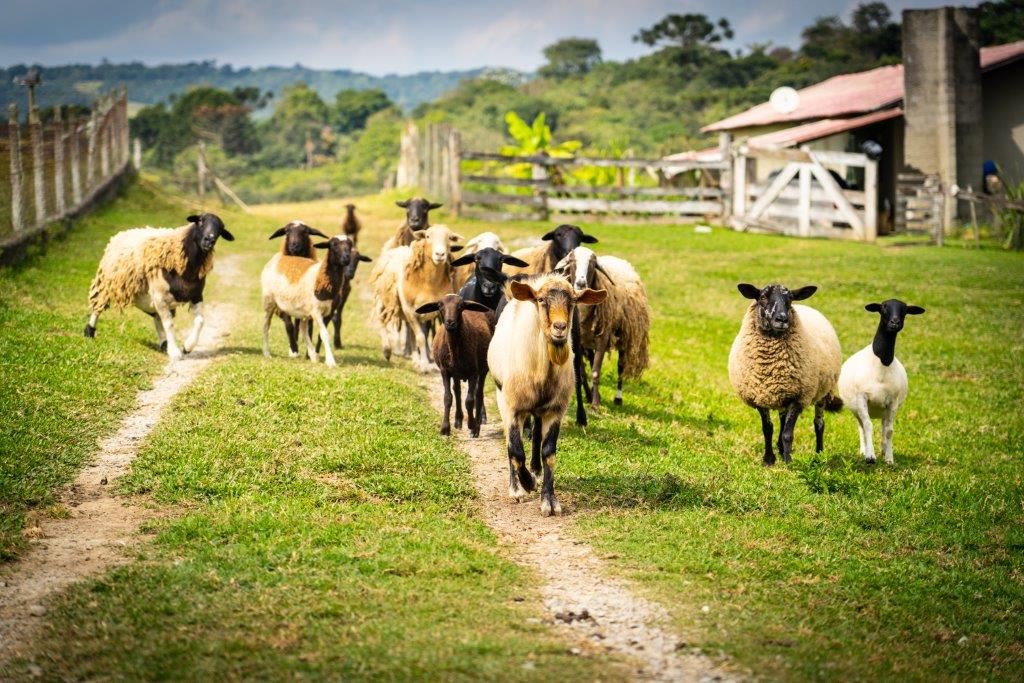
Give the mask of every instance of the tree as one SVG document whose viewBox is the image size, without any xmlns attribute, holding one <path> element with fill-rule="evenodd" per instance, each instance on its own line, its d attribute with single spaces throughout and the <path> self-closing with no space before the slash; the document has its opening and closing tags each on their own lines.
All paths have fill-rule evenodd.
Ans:
<svg viewBox="0 0 1024 683">
<path fill-rule="evenodd" d="M 804 28 L 801 35 L 803 42 L 800 50 L 802 54 L 813 59 L 822 60 L 838 60 L 837 55 L 842 54 L 844 47 L 848 42 L 849 36 L 849 29 L 844 24 L 839 16 L 832 15 L 815 19 L 814 23 Z"/>
<path fill-rule="evenodd" d="M 641 42 L 652 47 L 664 43 L 668 45 L 681 48 L 685 51 L 691 51 L 700 47 L 710 47 L 726 39 L 732 39 L 734 35 L 728 19 L 722 18 L 714 25 L 705 14 L 669 14 L 659 22 L 648 29 L 641 29 L 633 38 L 634 42 Z"/>
<path fill-rule="evenodd" d="M 854 48 L 864 59 L 875 60 L 887 56 L 900 56 L 902 45 L 901 25 L 891 21 L 891 12 L 884 2 L 870 2 L 858 5 L 852 13 L 851 20 L 853 31 L 851 37 Z"/>
<path fill-rule="evenodd" d="M 1024 39 L 1024 0 L 1002 0 L 994 2 L 983 2 L 978 6 L 979 20 L 979 26 L 981 34 L 982 45 L 987 46 L 1009 43 Z"/>
<path fill-rule="evenodd" d="M 595 66 L 601 63 L 602 59 L 601 48 L 596 40 L 581 38 L 564 38 L 544 48 L 543 53 L 548 63 L 539 69 L 539 74 L 544 77 L 558 80 L 586 74 Z"/>
<path fill-rule="evenodd" d="M 335 123 L 340 133 L 347 133 L 365 128 L 368 118 L 375 113 L 394 106 L 384 91 L 372 89 L 366 90 L 345 89 L 338 92 L 336 96 L 334 117 Z"/>
</svg>

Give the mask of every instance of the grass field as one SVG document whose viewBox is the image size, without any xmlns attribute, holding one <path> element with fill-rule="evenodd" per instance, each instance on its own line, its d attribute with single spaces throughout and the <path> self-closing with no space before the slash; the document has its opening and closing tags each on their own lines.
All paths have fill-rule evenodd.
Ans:
<svg viewBox="0 0 1024 683">
<path fill-rule="evenodd" d="M 602 240 L 596 250 L 630 258 L 647 283 L 654 311 L 651 368 L 642 381 L 627 384 L 624 407 L 606 406 L 585 432 L 567 427 L 560 442 L 558 487 L 580 537 L 592 543 L 616 571 L 667 608 L 684 640 L 770 679 L 1020 679 L 1024 672 L 1024 473 L 1020 459 L 1024 444 L 1024 258 L 999 251 L 862 245 L 659 226 L 585 226 Z M 39 651 L 60 676 L 92 678 L 112 669 L 138 679 L 173 667 L 235 677 L 323 676 L 408 679 L 434 672 L 441 678 L 618 677 L 621 671 L 589 657 L 574 657 L 538 623 L 529 576 L 505 557 L 475 515 L 465 461 L 437 433 L 422 382 L 404 363 L 384 368 L 361 300 L 346 318 L 347 347 L 335 371 L 282 357 L 283 335 L 275 329 L 275 360 L 258 357 L 257 272 L 273 248 L 262 237 L 281 222 L 298 216 L 329 233 L 340 219 L 340 201 L 260 207 L 258 217 L 230 217 L 248 280 L 209 293 L 210 300 L 232 300 L 244 311 L 228 355 L 178 401 L 147 444 L 122 489 L 177 510 L 136 562 L 63 597 Z M 29 455 L 2 466 L 3 488 L 18 494 L 5 510 L 6 552 L 16 552 L 21 510 L 40 509 L 157 368 L 147 319 L 130 313 L 92 347 L 79 338 L 81 301 L 105 234 L 126 223 L 175 220 L 181 210 L 138 187 L 27 268 L 0 273 L 4 378 L 3 421 L 20 429 L 0 442 Z M 847 355 L 869 343 L 878 317 L 863 311 L 863 304 L 896 296 L 928 310 L 908 323 L 896 348 L 910 375 L 910 396 L 896 424 L 895 467 L 861 465 L 852 415 L 827 416 L 826 451 L 815 457 L 809 417 L 798 423 L 793 465 L 762 468 L 759 418 L 732 395 L 725 371 L 726 356 L 746 303 L 734 289 L 738 281 L 819 285 L 810 303 L 833 320 Z M 386 196 L 362 199 L 371 255 L 399 218 Z M 546 226 L 461 223 L 456 228 L 466 236 L 492 228 L 508 240 L 539 234 Z M 64 292 L 84 292 L 50 302 L 54 277 Z M 39 362 L 41 355 L 76 371 L 58 372 Z M 605 387 L 612 387 L 614 363 L 606 363 Z M 19 392 L 29 376 L 36 390 Z"/>
</svg>

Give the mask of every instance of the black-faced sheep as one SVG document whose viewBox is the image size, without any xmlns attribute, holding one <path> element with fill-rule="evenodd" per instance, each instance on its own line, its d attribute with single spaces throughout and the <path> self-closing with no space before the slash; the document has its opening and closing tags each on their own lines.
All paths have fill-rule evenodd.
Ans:
<svg viewBox="0 0 1024 683">
<path fill-rule="evenodd" d="M 881 418 L 883 429 L 882 448 L 886 464 L 893 464 L 892 442 L 895 418 L 908 393 L 908 378 L 905 368 L 895 356 L 896 337 L 903 327 L 906 315 L 918 315 L 926 312 L 922 307 L 905 304 L 896 298 L 880 303 L 870 303 L 865 306 L 866 311 L 880 313 L 880 320 L 872 343 L 854 354 L 843 364 L 838 382 L 839 394 L 845 404 L 857 418 L 860 438 L 860 453 L 869 464 L 875 462 L 872 428 L 872 419 Z"/>
<path fill-rule="evenodd" d="M 351 252 L 351 260 L 345 270 L 341 288 L 333 306 L 333 312 L 331 316 L 334 328 L 334 337 L 333 341 L 335 349 L 343 349 L 341 334 L 342 318 L 344 308 L 351 292 L 353 280 L 360 262 L 372 262 L 371 258 L 360 253 L 357 248 L 353 248 Z M 318 338 L 316 348 L 318 354 L 323 340 Z"/>
<path fill-rule="evenodd" d="M 444 412 L 440 429 L 440 434 L 447 435 L 451 432 L 450 419 L 453 391 L 456 405 L 456 430 L 462 427 L 461 381 L 467 382 L 466 401 L 466 420 L 471 436 L 479 437 L 487 367 L 487 350 L 491 339 L 493 319 L 493 311 L 481 304 L 463 299 L 455 294 L 448 294 L 438 301 L 425 304 L 417 308 L 416 312 L 421 315 L 439 313 L 442 324 L 433 341 L 432 348 L 434 361 L 440 370 L 444 394 Z"/>
<path fill-rule="evenodd" d="M 351 239 L 353 246 L 357 246 L 358 242 L 358 235 L 362 227 L 361 222 L 358 218 L 355 213 L 356 208 L 354 204 L 345 204 L 346 214 L 341 225 L 342 234 L 346 235 Z"/>
<path fill-rule="evenodd" d="M 778 283 L 760 289 L 750 284 L 739 284 L 738 288 L 743 297 L 754 300 L 745 313 L 740 330 L 731 348 L 728 367 L 730 380 L 742 401 L 759 411 L 765 443 L 763 463 L 771 466 L 776 461 L 772 446 L 773 427 L 769 411 L 776 410 L 780 416 L 779 449 L 785 462 L 791 462 L 793 431 L 797 418 L 806 407 L 815 406 L 816 452 L 823 449 L 824 425 L 823 410 L 837 411 L 843 406 L 837 395 L 837 384 L 842 360 L 839 340 L 832 326 L 822 314 L 810 307 L 792 303 L 809 298 L 818 289 L 814 285 L 791 291 Z"/>
<path fill-rule="evenodd" d="M 429 211 L 439 208 L 444 204 L 432 202 L 422 197 L 415 197 L 401 201 L 395 201 L 398 207 L 406 209 L 406 218 L 403 224 L 399 227 L 394 235 L 385 242 L 382 248 L 382 252 L 401 246 L 407 246 L 417 239 L 415 233 L 430 228 L 429 217 Z"/>
<path fill-rule="evenodd" d="M 472 265 L 471 276 L 462 286 L 459 293 L 464 299 L 480 303 L 495 311 L 504 294 L 503 289 L 504 278 L 500 277 L 503 266 L 507 265 L 512 267 L 523 268 L 529 266 L 526 262 L 513 256 L 504 254 L 493 248 L 486 247 L 460 257 L 452 262 L 452 266 L 457 268 Z"/>
<path fill-rule="evenodd" d="M 468 240 L 464 246 L 464 257 L 489 248 L 503 255 L 509 253 L 498 235 L 492 232 L 483 232 Z M 461 290 L 466 283 L 474 275 L 474 269 L 464 265 L 456 266 L 453 277 L 453 283 L 456 291 Z"/>
<path fill-rule="evenodd" d="M 496 327 L 488 353 L 488 365 L 497 385 L 497 401 L 502 418 L 509 459 L 510 476 L 509 495 L 518 501 L 535 488 L 535 475 L 543 475 L 541 494 L 541 511 L 542 515 L 560 514 L 561 508 L 554 494 L 553 473 L 560 425 L 572 393 L 574 379 L 571 360 L 573 353 L 570 342 L 570 324 L 576 304 L 599 304 L 605 297 L 604 291 L 586 290 L 578 294 L 563 277 L 557 274 L 537 275 L 524 282 L 512 280 L 509 284 L 512 297 Z M 527 417 L 533 417 L 531 470 L 526 467 L 523 440 L 523 423 Z"/>
<path fill-rule="evenodd" d="M 173 311 L 180 304 L 189 303 L 194 317 L 192 330 L 182 346 L 186 354 L 196 346 L 204 322 L 202 301 L 206 277 L 213 268 L 213 251 L 219 237 L 229 241 L 235 240 L 219 217 L 211 213 L 187 216 L 187 225 L 172 229 L 146 227 L 122 231 L 111 238 L 106 247 L 89 291 L 90 317 L 84 331 L 86 337 L 94 337 L 99 316 L 111 305 L 122 311 L 127 305 L 134 305 L 152 317 L 161 349 L 166 350 L 171 360 L 181 359 L 182 353 L 173 338 Z"/>
<path fill-rule="evenodd" d="M 282 243 L 280 253 L 284 255 L 301 257 L 316 260 L 316 256 L 313 244 L 312 236 L 318 236 L 327 239 L 328 236 L 298 220 L 294 220 L 277 230 L 268 238 L 271 240 L 286 237 Z M 279 313 L 285 327 L 292 357 L 296 357 L 298 353 L 298 331 L 291 318 L 283 313 Z"/>
</svg>

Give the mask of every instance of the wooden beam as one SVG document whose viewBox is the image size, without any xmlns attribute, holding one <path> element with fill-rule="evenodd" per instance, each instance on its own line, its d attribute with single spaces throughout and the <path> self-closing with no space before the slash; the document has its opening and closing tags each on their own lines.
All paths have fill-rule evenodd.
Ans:
<svg viewBox="0 0 1024 683">
<path fill-rule="evenodd" d="M 784 168 L 775 178 L 762 195 L 755 202 L 745 217 L 749 219 L 757 219 L 764 211 L 777 197 L 782 190 L 796 175 L 800 167 L 799 163 L 791 163 Z"/>
<path fill-rule="evenodd" d="M 466 205 L 494 205 L 498 206 L 508 204 L 543 208 L 544 204 L 543 198 L 531 195 L 521 195 L 498 193 L 487 193 L 463 191 L 462 196 L 462 203 Z"/>
<path fill-rule="evenodd" d="M 548 208 L 553 211 L 573 211 L 603 213 L 646 213 L 688 215 L 718 214 L 721 208 L 720 203 L 713 201 L 678 201 L 638 200 L 611 200 L 596 198 L 575 198 L 549 197 L 547 201 Z"/>
<path fill-rule="evenodd" d="M 799 168 L 799 187 L 798 218 L 798 231 L 801 236 L 809 236 L 810 232 L 810 223 L 811 217 L 810 213 L 811 195 L 811 172 L 807 164 L 801 164 Z"/>
<path fill-rule="evenodd" d="M 830 174 L 827 169 L 815 160 L 811 162 L 811 171 L 817 179 L 826 193 L 830 196 L 837 207 L 846 217 L 847 221 L 854 229 L 861 240 L 865 239 L 863 219 L 844 195 L 842 190 Z"/>
</svg>

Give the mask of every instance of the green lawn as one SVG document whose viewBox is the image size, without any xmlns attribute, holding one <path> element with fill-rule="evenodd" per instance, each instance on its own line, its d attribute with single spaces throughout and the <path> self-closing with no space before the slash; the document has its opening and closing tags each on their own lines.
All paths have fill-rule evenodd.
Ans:
<svg viewBox="0 0 1024 683">
<path fill-rule="evenodd" d="M 557 483 L 579 536 L 591 542 L 614 570 L 667 608 L 684 640 L 713 654 L 720 650 L 767 679 L 1020 680 L 1024 675 L 1024 415 L 1024 257 L 999 251 L 862 245 L 659 226 L 586 226 L 601 239 L 596 251 L 630 258 L 647 283 L 654 312 L 651 370 L 626 388 L 624 407 L 610 406 L 615 363 L 606 363 L 606 406 L 586 431 L 563 429 Z M 330 677 L 343 678 L 617 678 L 623 671 L 588 657 L 574 657 L 536 621 L 538 600 L 528 573 L 516 568 L 475 514 L 466 460 L 440 436 L 421 381 L 404 363 L 383 367 L 365 303 L 354 295 L 338 370 L 285 358 L 283 334 L 275 325 L 272 362 L 259 357 L 258 271 L 274 248 L 262 236 L 285 220 L 300 216 L 330 234 L 340 220 L 340 201 L 260 207 L 260 215 L 227 221 L 240 240 L 224 247 L 244 258 L 245 280 L 210 288 L 209 299 L 231 300 L 243 311 L 228 354 L 174 403 L 121 487 L 181 513 L 155 525 L 156 538 L 131 565 L 69 591 L 54 608 L 37 659 L 53 677 L 94 678 L 116 670 L 125 678 L 153 678 L 170 671 L 234 678 Z M 27 268 L 0 273 L 4 375 L 4 421 L 46 439 L 4 433 L 4 445 L 34 444 L 21 469 L 4 464 L 5 490 L 16 491 L 4 547 L 15 551 L 19 511 L 45 502 L 161 363 L 150 347 L 149 321 L 138 313 L 108 317 L 92 347 L 79 337 L 87 284 L 105 235 L 126 223 L 173 221 L 182 210 L 138 187 Z M 896 424 L 894 467 L 861 465 L 852 415 L 827 415 L 826 452 L 815 457 L 809 415 L 799 421 L 793 465 L 764 469 L 758 416 L 732 395 L 724 366 L 746 302 L 734 289 L 739 281 L 819 285 L 809 302 L 833 320 L 847 355 L 869 343 L 878 317 L 862 310 L 866 302 L 898 296 L 929 311 L 909 320 L 896 349 L 910 375 L 910 396 Z M 371 256 L 401 219 L 389 196 L 359 199 L 368 226 L 363 245 Z M 464 236 L 492 228 L 508 240 L 546 231 L 540 224 L 495 225 L 463 221 L 454 224 Z M 62 279 L 65 302 L 47 300 L 51 278 Z M 37 366 L 41 355 L 59 359 L 75 372 Z M 9 325 L 32 311 L 30 325 Z M 21 392 L 30 377 L 36 391 Z"/>
</svg>

